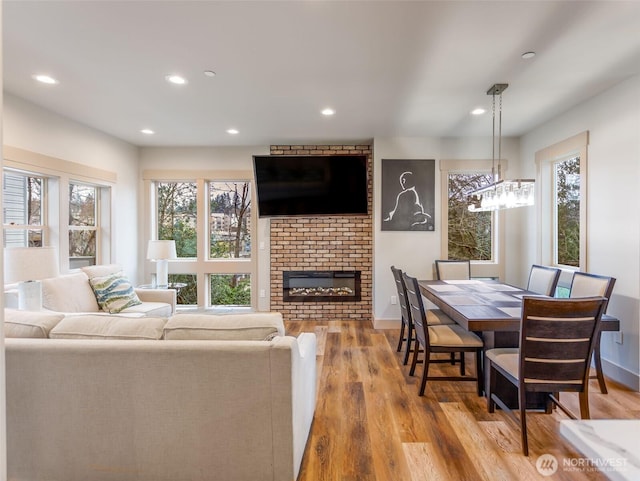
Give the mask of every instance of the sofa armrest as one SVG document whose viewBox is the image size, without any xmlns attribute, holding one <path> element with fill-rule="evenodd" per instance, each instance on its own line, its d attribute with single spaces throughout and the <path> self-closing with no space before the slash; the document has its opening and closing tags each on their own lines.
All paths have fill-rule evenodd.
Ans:
<svg viewBox="0 0 640 481">
<path fill-rule="evenodd" d="M 172 313 L 176 313 L 177 297 L 177 291 L 174 289 L 158 289 L 136 288 L 135 291 L 137 295 L 142 302 L 163 302 L 171 305 Z"/>
</svg>

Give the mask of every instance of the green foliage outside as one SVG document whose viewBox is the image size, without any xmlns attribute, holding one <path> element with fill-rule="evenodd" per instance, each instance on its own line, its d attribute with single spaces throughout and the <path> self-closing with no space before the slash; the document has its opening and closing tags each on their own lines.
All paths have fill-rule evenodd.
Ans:
<svg viewBox="0 0 640 481">
<path fill-rule="evenodd" d="M 492 212 L 469 212 L 467 208 L 467 193 L 493 182 L 489 174 L 464 173 L 449 174 L 448 189 L 448 258 L 463 260 L 492 260 Z"/>
<path fill-rule="evenodd" d="M 209 182 L 210 197 L 209 202 L 211 219 L 210 224 L 210 258 L 215 259 L 249 257 L 251 252 L 250 241 L 250 184 L 246 182 Z M 157 196 L 158 239 L 175 239 L 178 258 L 197 258 L 198 239 L 197 224 L 197 185 L 192 182 L 160 182 L 156 184 Z M 229 274 L 227 275 L 211 275 L 211 305 L 251 305 L 250 276 L 245 274 Z M 183 283 L 187 285 L 178 291 L 178 305 L 198 305 L 196 276 L 192 274 L 171 274 L 170 283 Z"/>
<path fill-rule="evenodd" d="M 579 156 L 555 164 L 556 206 L 556 223 L 557 235 L 556 239 L 557 263 L 561 265 L 579 267 L 580 251 L 580 164 Z"/>
</svg>

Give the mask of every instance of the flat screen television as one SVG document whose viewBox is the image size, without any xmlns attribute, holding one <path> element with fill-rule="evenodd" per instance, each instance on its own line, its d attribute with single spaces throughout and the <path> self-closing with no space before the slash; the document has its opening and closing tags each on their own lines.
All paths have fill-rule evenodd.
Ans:
<svg viewBox="0 0 640 481">
<path fill-rule="evenodd" d="M 305 216 L 309 217 L 331 215 L 360 215 L 368 213 L 368 180 L 366 155 L 324 155 L 322 156 L 253 156 L 258 212 L 259 217 Z"/>
</svg>

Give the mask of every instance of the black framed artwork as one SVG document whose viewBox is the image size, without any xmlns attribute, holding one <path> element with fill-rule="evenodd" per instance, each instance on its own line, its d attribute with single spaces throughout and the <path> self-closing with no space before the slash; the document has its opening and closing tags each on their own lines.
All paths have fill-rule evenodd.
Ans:
<svg viewBox="0 0 640 481">
<path fill-rule="evenodd" d="M 429 159 L 402 160 L 396 159 L 382 159 L 382 215 L 381 230 L 386 231 L 434 231 L 435 193 L 435 160 Z"/>
</svg>

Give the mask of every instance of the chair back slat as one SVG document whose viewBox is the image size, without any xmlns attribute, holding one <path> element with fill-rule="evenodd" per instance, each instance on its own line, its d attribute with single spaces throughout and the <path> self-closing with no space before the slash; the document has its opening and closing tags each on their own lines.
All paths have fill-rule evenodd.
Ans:
<svg viewBox="0 0 640 481">
<path fill-rule="evenodd" d="M 470 279 L 470 260 L 436 260 L 435 263 L 437 280 L 466 280 Z"/>
<path fill-rule="evenodd" d="M 523 303 L 520 348 L 520 366 L 523 388 L 527 390 L 558 390 L 563 389 L 579 391 L 583 390 L 587 379 L 589 365 L 606 300 L 603 296 L 577 299 L 553 299 L 524 296 Z"/>
<path fill-rule="evenodd" d="M 426 320 L 424 305 L 418 282 L 416 278 L 409 276 L 405 273 L 403 276 L 404 283 L 406 290 L 408 306 L 416 332 L 416 336 L 422 345 L 428 345 L 429 337 L 428 330 L 425 326 Z"/>
<path fill-rule="evenodd" d="M 527 290 L 531 292 L 543 295 L 552 296 L 554 295 L 561 272 L 561 269 L 546 266 L 532 265 L 527 286 Z"/>
</svg>

